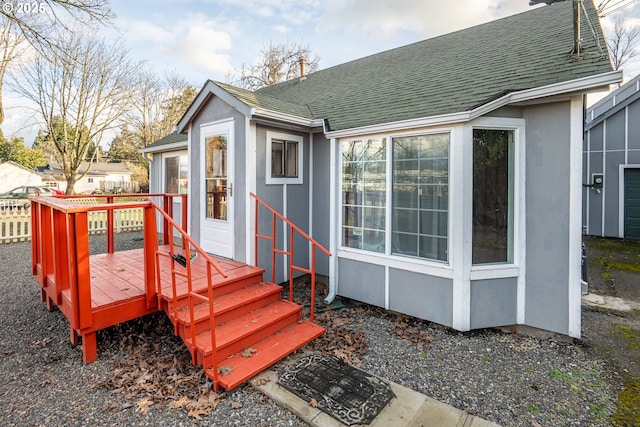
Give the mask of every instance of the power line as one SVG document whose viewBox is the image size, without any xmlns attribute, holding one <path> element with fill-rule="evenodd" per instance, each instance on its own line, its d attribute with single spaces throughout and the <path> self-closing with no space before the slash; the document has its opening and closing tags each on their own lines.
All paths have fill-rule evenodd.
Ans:
<svg viewBox="0 0 640 427">
<path fill-rule="evenodd" d="M 640 0 L 620 0 L 613 2 L 613 4 L 611 0 L 605 0 L 597 7 L 598 15 L 602 17 L 615 12 L 632 5 L 638 3 Z"/>
</svg>

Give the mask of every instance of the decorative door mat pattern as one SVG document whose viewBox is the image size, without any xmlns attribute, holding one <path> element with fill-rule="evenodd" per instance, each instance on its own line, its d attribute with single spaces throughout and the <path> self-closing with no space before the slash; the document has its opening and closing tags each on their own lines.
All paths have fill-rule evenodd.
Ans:
<svg viewBox="0 0 640 427">
<path fill-rule="evenodd" d="M 307 402 L 317 401 L 317 407 L 331 416 L 348 425 L 371 423 L 395 395 L 387 383 L 372 375 L 368 374 L 345 363 L 336 357 L 316 354 L 303 357 L 282 370 L 279 374 L 278 383 Z"/>
</svg>

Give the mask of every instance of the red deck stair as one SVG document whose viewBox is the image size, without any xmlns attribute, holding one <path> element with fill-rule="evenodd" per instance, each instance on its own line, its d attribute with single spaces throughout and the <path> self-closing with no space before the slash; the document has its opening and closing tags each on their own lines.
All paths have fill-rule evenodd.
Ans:
<svg viewBox="0 0 640 427">
<path fill-rule="evenodd" d="M 315 253 L 317 248 L 329 256 L 329 252 L 281 215 L 255 196 L 255 259 L 259 259 L 257 251 L 259 238 L 271 241 L 271 282 L 264 282 L 264 269 L 239 262 L 208 255 L 186 232 L 186 195 L 142 195 L 136 201 L 130 194 L 125 202 L 114 203 L 119 196 L 97 196 L 89 201 L 72 196 L 64 198 L 39 197 L 32 200 L 32 271 L 41 288 L 41 296 L 48 308 L 58 307 L 70 322 L 70 340 L 76 345 L 82 336 L 83 360 L 88 363 L 97 359 L 96 331 L 161 310 L 165 311 L 173 323 L 175 334 L 180 336 L 191 353 L 193 363 L 201 365 L 217 390 L 222 387 L 229 391 L 325 332 L 324 328 L 313 323 L 314 315 L 313 308 L 309 313 L 309 320 L 302 320 L 302 306 L 281 298 L 282 287 L 275 284 L 275 255 L 284 256 L 288 259 L 289 295 L 293 294 L 293 276 L 308 273 L 311 279 L 311 307 L 314 307 Z M 114 212 L 118 209 L 142 209 L 144 221 L 144 249 L 117 252 L 114 248 Z M 90 255 L 88 213 L 94 211 L 106 211 L 107 254 Z M 271 231 L 276 231 L 276 221 L 282 221 L 290 236 L 288 250 L 277 249 L 274 234 L 264 236 L 258 232 L 258 212 L 260 207 L 266 208 L 272 221 Z M 294 232 L 308 240 L 311 257 L 309 269 L 293 265 Z M 182 227 L 173 220 L 172 209 L 174 197 L 182 198 Z M 159 246 L 157 222 L 158 215 L 162 219 L 164 244 Z M 153 201 L 159 197 L 163 199 L 163 209 Z M 174 243 L 174 236 L 179 236 L 180 245 Z"/>
<path fill-rule="evenodd" d="M 163 296 L 162 306 L 174 324 L 176 332 L 191 352 L 195 363 L 203 366 L 208 377 L 227 390 L 234 388 L 324 333 L 325 329 L 301 318 L 302 306 L 282 299 L 281 286 L 261 281 L 264 269 L 244 265 L 241 272 L 236 272 L 234 280 L 226 280 L 213 286 L 215 298 L 213 305 L 215 329 L 215 353 L 212 340 L 209 302 L 199 302 L 190 307 L 188 291 L 177 295 L 177 306 L 169 296 Z M 174 268 L 178 274 L 186 269 L 176 263 Z M 204 296 L 208 289 L 198 289 L 193 291 Z M 200 270 L 197 259 L 191 269 Z M 213 367 L 218 366 L 217 374 Z"/>
</svg>

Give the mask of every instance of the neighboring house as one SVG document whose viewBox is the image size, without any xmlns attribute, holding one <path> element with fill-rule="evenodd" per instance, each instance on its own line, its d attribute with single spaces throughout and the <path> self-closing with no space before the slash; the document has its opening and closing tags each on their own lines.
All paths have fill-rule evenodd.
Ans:
<svg viewBox="0 0 640 427">
<path fill-rule="evenodd" d="M 13 161 L 6 161 L 0 165 L 0 193 L 5 193 L 17 187 L 26 186 L 43 186 L 44 184 L 43 176 L 35 171 L 27 168 Z"/>
<path fill-rule="evenodd" d="M 612 237 L 640 240 L 640 74 L 587 109 L 584 143 L 583 168 L 583 220 L 584 232 L 589 235 Z"/>
<path fill-rule="evenodd" d="M 592 3 L 585 2 L 590 20 L 582 14 L 582 51 L 574 55 L 573 2 L 562 2 L 353 61 L 253 92 L 208 80 L 176 128 L 188 136 L 189 231 L 204 249 L 214 254 L 267 267 L 265 250 L 254 261 L 253 191 L 334 253 L 331 258 L 318 257 L 318 270 L 329 277 L 329 301 L 338 295 L 443 324 L 462 331 L 486 327 L 525 325 L 578 337 L 581 329 L 581 145 L 583 130 L 583 95 L 620 81 L 623 73 L 612 71 L 600 25 Z M 160 172 L 153 173 L 151 192 L 167 189 Z M 154 170 L 170 150 L 152 151 Z M 281 258 L 276 265 L 278 281 L 287 279 Z M 296 251 L 296 265 L 303 265 L 309 251 Z M 271 227 L 268 218 L 260 218 L 261 233 Z M 286 242 L 286 230 L 277 233 Z"/>
<path fill-rule="evenodd" d="M 82 173 L 90 166 L 89 172 L 78 180 L 73 187 L 77 194 L 97 192 L 97 191 L 108 192 L 115 190 L 126 192 L 137 192 L 138 188 L 137 183 L 131 181 L 132 172 L 124 163 L 88 162 L 82 162 L 79 168 L 79 172 Z M 60 184 L 59 189 L 65 191 L 67 185 L 61 165 L 55 162 L 49 162 L 47 165 L 37 168 L 38 171 L 57 177 Z"/>
</svg>

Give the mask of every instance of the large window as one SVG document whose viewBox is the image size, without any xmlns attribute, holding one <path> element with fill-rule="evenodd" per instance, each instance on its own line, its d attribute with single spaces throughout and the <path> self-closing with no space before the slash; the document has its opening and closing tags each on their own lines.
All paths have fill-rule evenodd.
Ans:
<svg viewBox="0 0 640 427">
<path fill-rule="evenodd" d="M 345 142 L 342 147 L 342 220 L 343 227 L 342 244 L 347 247 L 385 253 L 386 201 L 386 139 L 370 139 Z"/>
<path fill-rule="evenodd" d="M 393 138 L 393 181 L 392 224 L 392 253 L 444 261 L 447 261 L 448 206 L 449 134 L 437 134 L 395 138 Z"/>
<path fill-rule="evenodd" d="M 482 129 L 473 129 L 473 215 L 472 264 L 503 263 L 513 263 L 513 250 L 514 192 L 513 188 L 514 176 L 514 131 L 508 130 Z"/>
<path fill-rule="evenodd" d="M 177 156 L 165 157 L 165 176 L 164 191 L 167 193 L 174 193 L 186 194 L 188 191 L 188 184 L 187 155 L 181 155 Z"/>
<path fill-rule="evenodd" d="M 370 139 L 344 142 L 342 146 L 342 246 L 381 253 L 385 253 L 443 261 L 448 261 L 448 203 L 449 133 L 391 138 L 391 144 L 387 144 L 387 139 Z M 387 172 L 388 164 L 393 168 Z M 387 247 L 389 238 L 392 245 Z M 391 218 L 387 222 L 387 212 Z"/>
</svg>

